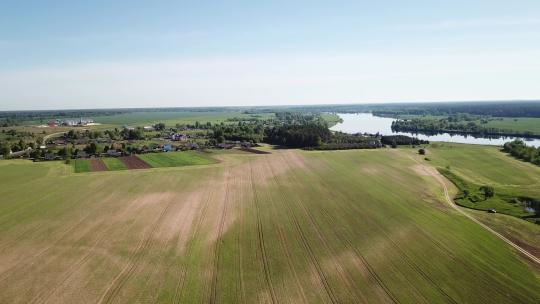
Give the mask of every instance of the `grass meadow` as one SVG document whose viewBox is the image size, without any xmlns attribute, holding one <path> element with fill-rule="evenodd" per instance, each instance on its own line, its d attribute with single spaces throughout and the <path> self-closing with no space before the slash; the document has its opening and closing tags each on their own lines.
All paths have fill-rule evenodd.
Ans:
<svg viewBox="0 0 540 304">
<path fill-rule="evenodd" d="M 202 122 L 207 122 L 216 123 L 223 122 L 230 118 L 242 118 L 259 117 L 263 118 L 273 116 L 273 113 L 266 113 L 254 115 L 250 114 L 245 114 L 238 111 L 225 112 L 227 111 L 211 112 L 171 111 L 162 112 L 156 111 L 151 112 L 133 112 L 107 116 L 97 116 L 92 118 L 98 123 L 118 125 L 135 125 L 152 124 L 162 122 L 169 126 L 173 126 L 177 123 L 186 124 L 193 124 L 197 121 Z"/>
<path fill-rule="evenodd" d="M 86 159 L 77 159 L 72 161 L 73 167 L 75 172 L 78 173 L 91 172 L 90 160 Z"/>
<path fill-rule="evenodd" d="M 412 151 L 381 149 L 314 152 L 275 150 L 272 154 L 260 155 L 230 151 L 217 155 L 221 162 L 207 165 L 147 170 L 128 170 L 95 174 L 73 174 L 61 162 L 33 163 L 25 161 L 0 161 L 0 262 L 0 303 L 40 301 L 58 303 L 89 302 L 230 303 L 534 303 L 540 296 L 538 268 L 534 268 L 502 241 L 449 207 L 442 199 L 442 189 L 436 181 L 417 170 Z M 531 177 L 524 176 L 509 178 L 524 181 Z M 482 174 L 470 178 L 488 178 Z"/>
<path fill-rule="evenodd" d="M 126 170 L 128 169 L 123 162 L 118 159 L 119 158 L 109 157 L 104 157 L 106 158 L 102 158 L 102 159 L 106 166 L 109 171 Z"/>
<path fill-rule="evenodd" d="M 540 135 L 540 118 L 517 117 L 519 118 L 503 118 L 500 120 L 491 120 L 484 126 L 503 129 L 514 130 L 521 132 L 525 132 L 527 131 L 531 132 L 536 135 Z"/>
<path fill-rule="evenodd" d="M 192 165 L 204 165 L 216 162 L 215 161 L 199 152 L 193 151 L 185 151 L 181 152 L 152 153 L 136 155 L 141 159 L 150 165 L 155 168 L 164 167 L 174 167 Z"/>
</svg>

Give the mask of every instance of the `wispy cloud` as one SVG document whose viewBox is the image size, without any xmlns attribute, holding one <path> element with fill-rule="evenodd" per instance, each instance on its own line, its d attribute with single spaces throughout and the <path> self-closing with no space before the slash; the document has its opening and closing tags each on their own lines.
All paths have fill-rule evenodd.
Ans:
<svg viewBox="0 0 540 304">
<path fill-rule="evenodd" d="M 532 80 L 540 78 L 540 52 L 523 51 L 519 52 L 483 53 L 348 53 L 324 54 L 294 54 L 275 56 L 235 56 L 161 59 L 142 61 L 105 62 L 52 68 L 32 69 L 16 72 L 0 72 L 0 104 L 4 107 L 31 108 L 37 104 L 43 104 L 50 108 L 63 107 L 68 103 L 72 107 L 129 107 L 153 105 L 158 106 L 249 105 L 295 103 L 326 103 L 371 101 L 488 99 L 519 98 L 534 98 L 540 96 L 537 84 Z"/>
<path fill-rule="evenodd" d="M 203 38 L 209 35 L 208 31 L 196 30 L 191 31 L 179 32 L 160 32 L 156 33 L 150 32 L 132 32 L 124 33 L 120 32 L 112 33 L 98 33 L 74 35 L 59 36 L 54 38 L 59 41 L 71 43 L 74 42 L 93 42 L 91 43 L 110 41 L 138 41 L 142 43 L 146 43 L 156 41 L 168 41 Z"/>
<path fill-rule="evenodd" d="M 437 22 L 421 24 L 395 25 L 390 26 L 391 29 L 404 30 L 457 30 L 466 29 L 485 28 L 490 29 L 504 27 L 513 27 L 536 26 L 540 26 L 540 18 L 480 18 L 476 19 L 466 19 L 442 20 Z"/>
</svg>

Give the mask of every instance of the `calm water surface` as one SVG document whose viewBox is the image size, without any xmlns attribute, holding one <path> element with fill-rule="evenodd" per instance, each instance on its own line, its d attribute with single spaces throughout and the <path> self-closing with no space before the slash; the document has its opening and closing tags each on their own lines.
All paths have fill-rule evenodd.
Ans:
<svg viewBox="0 0 540 304">
<path fill-rule="evenodd" d="M 477 137 L 470 135 L 457 135 L 445 133 L 434 135 L 416 134 L 408 132 L 393 132 L 391 129 L 391 125 L 395 118 L 390 118 L 374 116 L 370 113 L 359 113 L 355 114 L 338 114 L 343 121 L 332 127 L 331 130 L 352 134 L 357 133 L 368 133 L 372 134 L 379 133 L 385 135 L 404 135 L 417 137 L 424 140 L 472 144 L 495 145 L 502 145 L 506 142 L 514 140 L 514 137 L 503 137 L 495 138 Z M 521 138 L 528 145 L 538 147 L 540 146 L 540 139 L 527 139 Z"/>
</svg>

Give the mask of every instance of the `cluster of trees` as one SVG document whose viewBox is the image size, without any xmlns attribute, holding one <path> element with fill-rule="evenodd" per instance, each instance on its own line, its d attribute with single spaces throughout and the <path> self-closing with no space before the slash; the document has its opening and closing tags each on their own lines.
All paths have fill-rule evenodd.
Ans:
<svg viewBox="0 0 540 304">
<path fill-rule="evenodd" d="M 183 124 L 177 123 L 175 126 L 175 130 L 179 131 L 186 130 L 201 129 L 205 130 L 212 129 L 212 124 L 211 122 L 201 123 L 198 121 L 194 122 L 196 123 L 190 124 Z"/>
<path fill-rule="evenodd" d="M 215 142 L 220 143 L 226 140 L 233 140 L 257 142 L 263 142 L 290 147 L 323 150 L 350 149 L 361 149 L 378 148 L 382 146 L 381 141 L 385 144 L 400 145 L 414 145 L 423 144 L 428 142 L 405 136 L 386 136 L 381 138 L 377 135 L 348 134 L 339 132 L 332 132 L 328 129 L 328 125 L 319 113 L 285 112 L 277 112 L 275 119 L 260 120 L 254 121 L 242 121 L 235 124 L 217 124 L 212 127 L 212 135 Z"/>
<path fill-rule="evenodd" d="M 5 130 L 5 129 L 1 131 L 0 140 L 0 155 L 9 155 L 10 151 L 15 152 L 26 150 L 28 148 L 34 148 L 42 144 L 43 139 L 40 135 L 25 131 L 18 131 L 14 129 Z"/>
<path fill-rule="evenodd" d="M 487 136 L 493 135 L 496 136 L 517 136 L 532 137 L 536 135 L 532 132 L 528 131 L 520 131 L 489 127 L 484 125 L 489 119 L 477 117 L 472 117 L 466 114 L 460 114 L 441 118 L 427 117 L 421 117 L 409 119 L 400 119 L 392 122 L 392 130 L 398 132 L 409 132 L 431 134 L 435 134 L 444 132 L 449 133 L 463 133 Z"/>
<path fill-rule="evenodd" d="M 95 139 L 103 137 L 103 133 L 100 131 L 95 130 L 95 131 L 86 130 L 82 131 L 72 129 L 65 133 L 63 137 L 66 139 L 79 139 L 84 138 Z"/>
<path fill-rule="evenodd" d="M 262 142 L 264 137 L 264 130 L 265 126 L 261 123 L 248 123 L 240 121 L 236 124 L 217 124 L 213 125 L 212 129 L 213 133 L 213 137 L 217 143 L 221 143 L 226 140 L 241 141 L 247 141 L 255 143 Z"/>
<path fill-rule="evenodd" d="M 429 141 L 421 140 L 415 137 L 411 137 L 403 135 L 390 135 L 388 136 L 381 136 L 381 143 L 387 145 L 392 145 L 390 146 L 395 147 L 398 145 L 412 145 L 429 144 Z"/>
<path fill-rule="evenodd" d="M 124 128 L 120 133 L 123 139 L 132 140 L 140 140 L 145 139 L 145 136 L 143 128 L 138 127 L 133 129 Z"/>
<path fill-rule="evenodd" d="M 296 147 L 300 148 L 307 147 L 314 147 L 319 146 L 324 142 L 329 141 L 332 135 L 326 124 L 323 124 L 315 122 L 306 122 L 304 123 L 286 124 L 270 127 L 265 130 L 265 142 L 290 147 Z"/>
<path fill-rule="evenodd" d="M 521 140 L 516 140 L 509 142 L 505 143 L 503 147 L 503 151 L 515 157 L 524 161 L 533 163 L 540 166 L 540 147 L 538 148 L 528 146 Z"/>
</svg>

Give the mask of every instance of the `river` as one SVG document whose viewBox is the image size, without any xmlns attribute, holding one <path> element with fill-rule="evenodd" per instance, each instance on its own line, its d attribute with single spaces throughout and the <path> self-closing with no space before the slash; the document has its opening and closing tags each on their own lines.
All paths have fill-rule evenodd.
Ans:
<svg viewBox="0 0 540 304">
<path fill-rule="evenodd" d="M 459 143 L 489 145 L 502 145 L 506 142 L 516 139 L 515 137 L 492 137 L 494 138 L 481 137 L 470 135 L 463 135 L 444 133 L 434 135 L 416 134 L 409 132 L 393 132 L 391 128 L 392 121 L 394 121 L 394 118 L 381 117 L 375 116 L 370 113 L 343 114 L 339 113 L 337 115 L 344 121 L 330 128 L 332 131 L 339 131 L 352 134 L 359 133 L 367 133 L 374 134 L 378 133 L 384 135 L 404 135 L 416 137 L 423 140 Z M 540 146 L 540 139 L 530 139 L 520 138 L 528 145 L 538 147 Z"/>
</svg>

